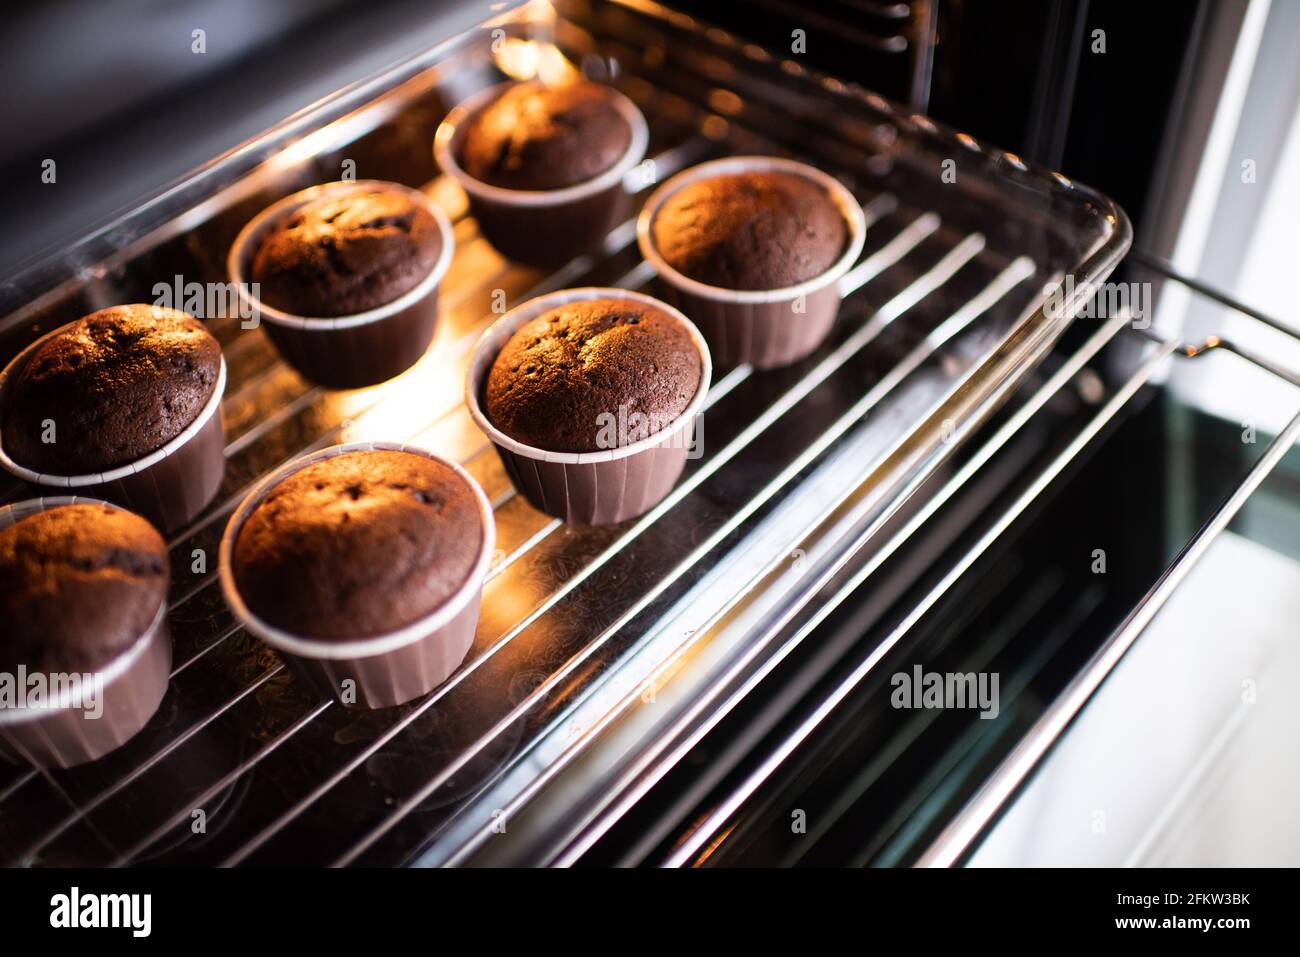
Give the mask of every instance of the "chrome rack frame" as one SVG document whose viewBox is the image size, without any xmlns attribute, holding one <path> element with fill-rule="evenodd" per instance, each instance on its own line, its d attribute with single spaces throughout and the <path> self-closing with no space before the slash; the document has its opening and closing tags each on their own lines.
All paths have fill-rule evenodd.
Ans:
<svg viewBox="0 0 1300 957">
<path fill-rule="evenodd" d="M 1107 321 L 977 449 L 956 473 L 845 579 L 835 582 L 830 574 L 819 577 L 815 584 L 837 586 L 812 615 L 783 636 L 783 654 L 807 638 L 906 544 L 1091 361 L 1123 331 L 1152 348 L 1074 438 L 994 521 L 933 587 L 797 725 L 762 753 L 762 759 L 676 841 L 662 866 L 689 866 L 700 861 L 725 834 L 739 811 L 876 669 L 910 632 L 1041 496 L 1171 359 L 1192 360 L 1223 350 L 1290 384 L 1300 387 L 1300 374 L 1253 349 L 1212 334 L 1196 346 L 1132 325 L 1127 310 Z M 918 859 L 917 866 L 954 866 L 967 857 L 1117 664 L 1224 529 L 1300 437 L 1300 416 L 1298 412 L 1269 444 L 1244 477 L 1182 547 L 1147 592 L 973 796 Z M 646 762 L 638 776 L 610 783 L 613 792 L 608 813 L 594 816 L 572 832 L 555 862 L 573 863 L 656 781 L 665 767 Z M 1284 321 L 1269 318 L 1203 283 L 1186 283 L 1195 292 L 1298 340 L 1300 336 Z M 1183 281 L 1177 272 L 1149 256 L 1139 256 L 1139 264 L 1177 282 Z M 708 728 L 700 728 L 679 750 L 698 740 Z M 768 673 L 751 675 L 748 688 Z M 920 488 L 919 478 L 901 498 Z"/>
<path fill-rule="evenodd" d="M 1148 591 L 978 791 L 918 859 L 918 866 L 955 866 L 968 857 L 1082 709 L 1218 537 L 1300 438 L 1300 412 L 1296 413 L 1268 445 L 1240 484 L 1232 490 L 1185 544 Z M 1159 346 L 1153 359 L 1172 354 L 1192 360 L 1216 350 L 1228 351 L 1287 383 L 1300 387 L 1300 372 L 1285 367 L 1254 350 L 1212 335 L 1198 345 L 1167 340 L 1150 330 L 1136 330 Z M 1132 257 L 1142 266 L 1300 342 L 1300 331 L 1285 322 L 1263 314 L 1216 288 L 1181 274 L 1165 261 L 1144 253 Z M 1132 378 L 1146 382 L 1156 365 L 1149 361 Z"/>
<path fill-rule="evenodd" d="M 777 638 L 784 643 L 776 661 L 803 641 L 927 524 L 1015 436 L 1123 330 L 1150 346 L 1150 351 L 1067 446 L 1034 479 L 870 652 L 791 730 L 762 753 L 760 761 L 679 838 L 662 862 L 665 867 L 697 864 L 726 833 L 741 808 L 881 664 L 923 618 L 1083 452 L 1172 357 L 1189 362 L 1215 351 L 1229 352 L 1287 383 L 1300 387 L 1300 374 L 1241 344 L 1213 335 L 1196 345 L 1168 339 L 1144 327 L 1131 326 L 1132 316 L 1126 311 L 1108 320 L 981 445 L 937 492 L 927 499 L 848 577 L 835 581 L 830 573 L 817 578 L 816 586 L 836 585 L 814 613 Z M 953 866 L 967 858 L 1076 716 L 1232 518 L 1300 438 L 1300 412 L 1272 440 L 1245 476 L 1178 552 L 1154 584 L 916 862 L 918 866 Z M 635 775 L 608 783 L 612 790 L 607 812 L 595 814 L 571 830 L 555 863 L 573 863 L 658 779 L 669 764 L 646 761 Z M 1298 340 L 1300 336 L 1289 324 L 1263 315 L 1204 283 L 1185 283 L 1194 291 Z M 1137 263 L 1178 283 L 1184 279 L 1167 265 L 1142 255 Z M 679 756 L 709 728 L 699 726 L 675 745 Z M 897 507 L 923 484 L 918 477 L 900 497 Z M 750 675 L 744 688 L 753 687 L 771 668 Z M 886 524 L 882 518 L 871 530 L 878 531 Z"/>
</svg>

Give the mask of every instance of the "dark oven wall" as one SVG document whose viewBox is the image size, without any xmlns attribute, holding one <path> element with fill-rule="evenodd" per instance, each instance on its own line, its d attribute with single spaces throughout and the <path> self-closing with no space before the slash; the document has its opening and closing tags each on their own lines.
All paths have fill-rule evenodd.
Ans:
<svg viewBox="0 0 1300 957">
<path fill-rule="evenodd" d="M 1160 184 L 1159 149 L 1165 121 L 1179 95 L 1180 70 L 1204 17 L 1203 2 L 1147 4 L 1123 0 L 936 0 L 933 69 L 927 113 L 947 124 L 1091 185 L 1113 197 L 1132 216 L 1138 236 L 1142 231 L 1141 215 L 1153 185 Z M 929 21 L 922 0 L 894 4 L 878 0 L 816 0 L 813 4 L 788 0 L 680 0 L 674 6 L 816 68 L 903 101 L 910 101 L 910 52 L 881 47 L 880 39 L 905 35 L 912 23 Z M 801 39 L 802 53 L 790 50 Z"/>
<path fill-rule="evenodd" d="M 166 0 L 112 0 L 91 4 L 72 0 L 18 1 L 6 4 L 4 30 L 0 32 L 0 81 L 7 92 L 0 104 L 0 118 L 8 134 L 0 146 L 0 199 L 7 223 L 23 227 L 0 232 L 0 282 L 89 232 L 92 228 L 164 189 L 171 182 L 330 93 L 380 71 L 482 21 L 488 5 L 458 3 L 453 0 L 386 0 L 382 3 L 348 3 L 344 0 Z M 42 182 L 43 163 L 54 159 L 55 183 Z"/>
<path fill-rule="evenodd" d="M 11 5 L 0 44 L 0 78 L 22 95 L 4 100 L 5 129 L 23 131 L 0 147 L 0 199 L 9 220 L 25 227 L 0 234 L 0 277 L 87 232 L 97 223 L 155 193 L 181 175 L 324 95 L 474 24 L 483 16 L 477 5 L 409 0 L 344 5 L 337 0 L 303 0 L 273 5 L 192 0 L 164 5 L 108 3 L 88 7 L 62 1 Z M 1177 88 L 1180 64 L 1203 14 L 1202 3 L 1140 4 L 1115 0 L 945 0 L 890 3 L 880 0 L 745 0 L 680 0 L 672 5 L 778 52 L 799 48 L 790 56 L 903 101 L 927 99 L 934 117 L 1107 191 L 1138 221 L 1151 183 L 1158 182 L 1158 143 Z M 911 50 L 898 39 L 934 23 L 933 78 L 918 88 Z M 41 183 L 42 161 L 57 160 L 57 186 Z M 1105 53 L 1092 53 L 1095 30 L 1105 32 Z M 195 52 L 194 30 L 204 30 L 203 52 Z"/>
</svg>

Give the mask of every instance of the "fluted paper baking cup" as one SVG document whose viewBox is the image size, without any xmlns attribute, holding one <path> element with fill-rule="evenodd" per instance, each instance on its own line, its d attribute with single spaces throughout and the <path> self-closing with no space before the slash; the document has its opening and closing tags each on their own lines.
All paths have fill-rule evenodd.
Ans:
<svg viewBox="0 0 1300 957">
<path fill-rule="evenodd" d="M 167 690 L 171 665 L 172 645 L 167 619 L 166 596 L 148 628 L 131 646 L 94 672 L 101 683 L 101 715 L 90 718 L 88 708 L 73 700 L 67 687 L 57 703 L 38 709 L 0 709 L 0 751 L 39 768 L 54 767 L 66 768 L 96 760 L 124 744 L 143 728 L 156 711 Z M 54 496 L 22 501 L 0 509 L 0 529 L 43 510 L 77 504 L 94 504 L 118 507 L 101 499 L 81 496 Z"/>
<path fill-rule="evenodd" d="M 356 388 L 384 382 L 411 367 L 426 351 L 433 337 L 438 317 L 438 288 L 450 265 L 454 251 L 453 231 L 446 215 L 425 193 L 396 183 L 371 179 L 328 183 L 299 191 L 267 207 L 244 226 L 232 245 L 227 261 L 227 270 L 246 306 L 263 322 L 263 328 L 284 359 L 307 379 L 331 388 Z M 336 317 L 307 317 L 284 312 L 262 302 L 247 281 L 252 261 L 266 233 L 299 207 L 320 197 L 360 190 L 390 190 L 405 194 L 428 210 L 438 225 L 441 238 L 440 254 L 424 280 L 392 302 L 362 312 Z"/>
<path fill-rule="evenodd" d="M 613 228 L 625 220 L 630 210 L 630 199 L 623 178 L 644 159 L 649 139 L 647 121 L 630 99 L 611 89 L 613 104 L 629 125 L 631 137 L 626 151 L 613 166 L 595 177 L 570 186 L 548 190 L 519 190 L 494 186 L 472 177 L 459 164 L 457 156 L 469 119 L 516 83 L 507 82 L 481 90 L 450 111 L 434 135 L 434 156 L 442 172 L 456 180 L 466 192 L 481 232 L 497 250 L 512 259 L 536 266 L 555 267 L 597 248 Z"/>
<path fill-rule="evenodd" d="M 242 501 L 227 524 L 219 549 L 219 577 L 226 602 L 243 627 L 276 650 L 296 674 L 312 685 L 346 703 L 351 698 L 364 707 L 379 708 L 399 704 L 427 693 L 453 674 L 473 644 L 483 583 L 496 544 L 493 510 L 481 488 L 463 468 L 424 449 L 399 443 L 365 442 L 332 447 L 294 460 L 266 477 Z M 424 456 L 452 469 L 472 491 L 479 507 L 483 539 L 476 564 L 462 586 L 435 610 L 412 624 L 381 635 L 345 640 L 323 639 L 298 635 L 265 622 L 249 609 L 239 593 L 233 570 L 234 547 L 245 521 L 275 486 L 292 474 L 316 462 L 347 453 L 386 449 Z"/>
<path fill-rule="evenodd" d="M 863 211 L 853 194 L 835 178 L 807 164 L 777 157 L 736 156 L 696 165 L 670 178 L 649 197 L 638 218 L 637 233 L 640 251 L 659 276 L 658 292 L 697 322 L 720 369 L 748 363 L 763 370 L 788 365 L 810 354 L 823 342 L 832 329 L 841 301 L 837 284 L 861 254 L 865 240 L 866 223 Z M 824 273 L 796 285 L 768 290 L 732 290 L 692 280 L 668 264 L 659 253 L 653 239 L 653 222 L 665 202 L 681 188 L 703 179 L 749 172 L 779 172 L 802 177 L 823 187 L 847 220 L 849 236 L 844 252 Z"/>
<path fill-rule="evenodd" d="M 465 397 L 472 417 L 493 443 L 512 482 L 535 508 L 568 522 L 610 525 L 643 514 L 664 498 L 681 475 L 691 449 L 696 426 L 711 380 L 710 350 L 699 330 L 677 309 L 648 295 L 623 289 L 586 287 L 559 291 L 532 299 L 501 317 L 481 338 L 475 349 L 468 372 Z M 606 298 L 635 300 L 664 312 L 681 322 L 699 351 L 702 376 L 696 393 L 685 410 L 665 428 L 634 443 L 590 452 L 555 452 L 527 445 L 496 429 L 482 408 L 483 384 L 494 360 L 511 336 L 526 323 L 549 310 L 570 302 Z"/>
<path fill-rule="evenodd" d="M 193 519 L 217 495 L 225 469 L 225 435 L 220 411 L 228 373 L 223 356 L 213 393 L 192 423 L 162 447 L 132 462 L 102 472 L 70 475 L 37 472 L 14 461 L 3 448 L 3 437 L 0 433 L 0 467 L 33 486 L 99 497 L 138 513 L 164 530 L 177 528 Z M 38 339 L 16 356 L 0 374 L 0 410 L 4 409 L 9 385 L 32 353 L 48 339 L 61 333 L 66 325 Z"/>
</svg>

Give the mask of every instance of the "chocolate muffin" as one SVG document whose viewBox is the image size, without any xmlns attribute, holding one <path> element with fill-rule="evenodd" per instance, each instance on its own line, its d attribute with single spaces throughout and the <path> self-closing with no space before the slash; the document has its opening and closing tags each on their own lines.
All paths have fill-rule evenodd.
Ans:
<svg viewBox="0 0 1300 957">
<path fill-rule="evenodd" d="M 213 394 L 220 374 L 221 348 L 200 322 L 178 310 L 139 304 L 107 308 L 64 326 L 31 353 L 8 388 L 4 411 L 3 435 L 6 452 L 19 465 L 46 474 L 73 475 L 102 472 L 137 460 L 164 446 L 194 422 Z M 45 443 L 45 420 L 54 422 L 54 442 Z"/>
<path fill-rule="evenodd" d="M 700 354 L 682 322 L 661 310 L 635 300 L 597 299 L 571 302 L 546 312 L 517 329 L 496 357 L 486 377 L 483 409 L 494 426 L 516 441 L 552 452 L 586 452 L 625 445 L 660 430 L 683 412 L 697 393 L 702 373 Z M 617 441 L 609 442 L 611 417 L 622 424 L 614 433 Z M 632 415 L 639 412 L 641 430 Z"/>
<path fill-rule="evenodd" d="M 551 190 L 575 185 L 591 179 L 612 168 L 627 151 L 633 135 L 630 126 L 615 104 L 615 94 L 609 88 L 585 81 L 554 87 L 531 82 L 516 84 L 470 119 L 456 159 L 464 171 L 474 178 L 496 187 L 518 190 Z"/>
<path fill-rule="evenodd" d="M 748 172 L 702 179 L 684 186 L 665 201 L 652 224 L 655 247 L 669 265 L 692 280 L 731 290 L 766 290 L 790 287 L 819 276 L 834 264 L 843 253 L 850 233 L 844 215 L 821 186 L 801 176 L 778 172 Z"/>
<path fill-rule="evenodd" d="M 297 208 L 267 232 L 254 254 L 248 278 L 259 285 L 259 298 L 265 304 L 292 315 L 313 318 L 329 318 L 356 314 L 388 304 L 411 290 L 430 274 L 442 251 L 442 235 L 430 210 L 402 191 L 360 188 L 340 195 L 322 196 Z"/>
<path fill-rule="evenodd" d="M 32 672 L 83 672 L 99 669 L 128 648 L 149 629 L 168 591 L 169 573 L 166 547 L 159 533 L 141 516 L 102 504 L 73 504 L 42 510 L 0 530 L 0 619 L 6 623 L 0 631 L 0 669 L 12 673 L 21 664 Z"/>
<path fill-rule="evenodd" d="M 321 460 L 295 472 L 276 485 L 245 520 L 234 544 L 232 566 L 236 585 L 247 607 L 263 621 L 297 636 L 332 640 L 358 639 L 386 634 L 431 614 L 470 578 L 482 545 L 481 517 L 474 493 L 461 476 L 448 467 L 419 454 L 386 450 L 347 452 Z"/>
</svg>

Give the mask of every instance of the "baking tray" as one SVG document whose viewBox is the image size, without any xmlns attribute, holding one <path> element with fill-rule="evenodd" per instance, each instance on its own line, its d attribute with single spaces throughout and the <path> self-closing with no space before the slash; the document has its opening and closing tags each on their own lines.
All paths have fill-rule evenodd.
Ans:
<svg viewBox="0 0 1300 957">
<path fill-rule="evenodd" d="M 814 599 L 810 584 L 878 528 L 1000 402 L 1064 331 L 1073 309 L 1109 274 L 1131 241 L 1127 219 L 1111 201 L 1075 183 L 665 8 L 642 3 L 529 3 L 332 98 L 225 156 L 61 254 L 0 285 L 0 360 L 44 331 L 108 304 L 157 299 L 156 284 L 222 282 L 225 254 L 238 229 L 263 206 L 302 187 L 337 178 L 350 160 L 358 175 L 424 187 L 453 218 L 457 251 L 442 290 L 442 322 L 428 355 L 408 373 L 377 387 L 336 393 L 312 386 L 279 361 L 260 329 L 243 329 L 237 317 L 208 317 L 229 363 L 227 474 L 217 501 L 190 526 L 172 534 L 174 675 L 158 715 L 128 746 L 86 768 L 47 772 L 0 766 L 0 859 L 11 864 L 439 864 L 468 860 L 491 839 L 505 860 L 543 861 L 548 831 L 508 826 L 521 810 L 548 804 L 580 816 L 601 806 L 608 777 L 677 759 L 659 747 L 676 730 L 726 709 L 734 676 L 771 656 L 773 625 Z M 505 261 L 478 234 L 458 187 L 438 175 L 431 156 L 432 131 L 451 106 L 485 84 L 569 65 L 614 84 L 640 105 L 651 126 L 650 164 L 636 171 L 643 200 L 654 183 L 695 162 L 740 152 L 796 156 L 837 176 L 859 196 L 871 221 L 863 257 L 843 282 L 847 297 L 831 340 L 793 368 L 760 373 L 743 366 L 717 375 L 704 417 L 702 451 L 667 500 L 642 519 L 607 528 L 565 526 L 533 510 L 515 492 L 460 400 L 466 361 L 502 293 L 512 305 L 541 292 L 581 284 L 653 289 L 629 220 L 610 234 L 602 251 L 546 274 Z M 496 512 L 498 545 L 476 641 L 460 671 L 424 700 L 374 713 L 344 709 L 294 682 L 275 656 L 234 624 L 216 586 L 216 546 L 226 519 L 246 489 L 285 460 L 333 444 L 366 440 L 412 441 L 463 463 L 485 488 Z M 1073 291 L 1063 310 L 1044 310 L 1047 289 L 1070 277 Z M 575 774 L 597 752 L 601 767 Z"/>
</svg>

